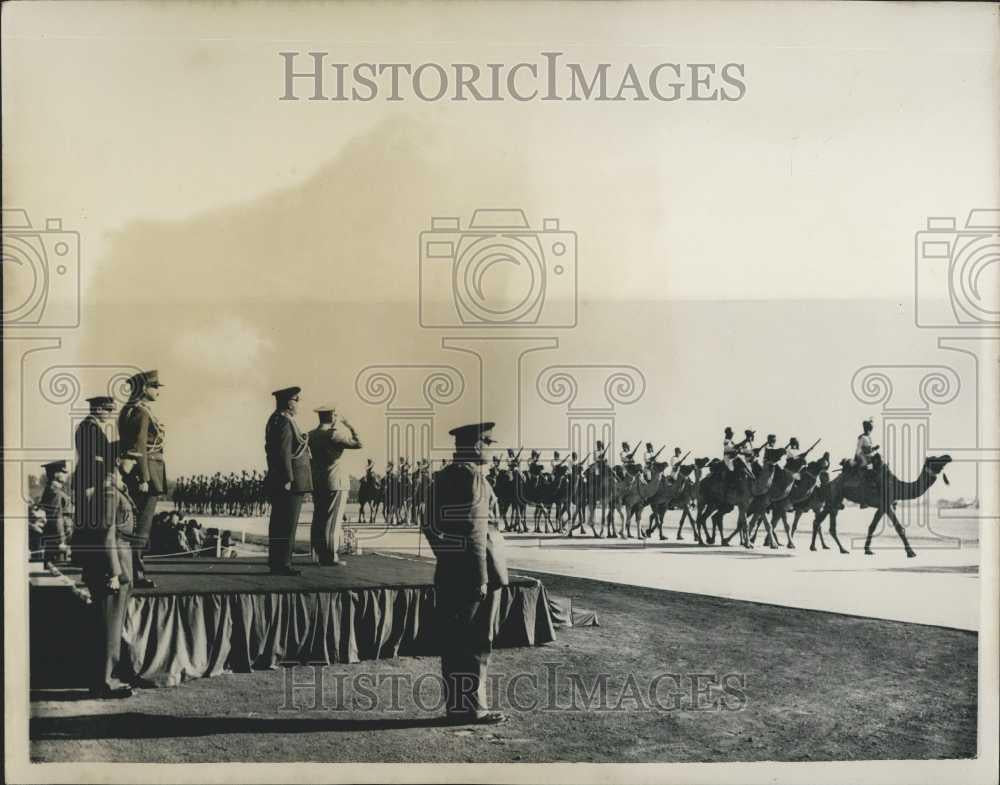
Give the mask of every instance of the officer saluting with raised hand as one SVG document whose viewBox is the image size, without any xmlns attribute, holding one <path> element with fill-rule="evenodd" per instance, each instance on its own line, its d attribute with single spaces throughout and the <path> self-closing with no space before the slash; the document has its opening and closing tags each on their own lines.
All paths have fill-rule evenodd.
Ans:
<svg viewBox="0 0 1000 785">
<path fill-rule="evenodd" d="M 503 538 L 499 530 L 496 497 L 483 474 L 484 448 L 493 442 L 491 435 L 494 423 L 485 422 L 458 427 L 449 432 L 455 439 L 454 462 L 434 474 L 431 492 L 431 513 L 427 518 L 424 533 L 436 557 L 435 582 L 435 610 L 440 647 L 447 721 L 457 724 L 492 724 L 506 721 L 504 713 L 488 711 L 485 688 L 488 664 L 492 647 L 492 626 L 499 600 L 500 588 L 508 584 Z"/>
<path fill-rule="evenodd" d="M 118 425 L 120 443 L 119 447 L 122 452 L 134 451 L 137 457 L 136 473 L 130 481 L 129 491 L 137 509 L 137 518 L 133 539 L 133 553 L 132 564 L 134 575 L 133 585 L 137 588 L 153 588 L 154 582 L 146 577 L 142 553 L 147 548 L 158 499 L 167 489 L 164 455 L 165 428 L 152 412 L 150 404 L 157 400 L 161 385 L 156 369 L 134 375 L 130 380 L 131 392 L 130 401 L 120 410 Z"/>
<path fill-rule="evenodd" d="M 269 543 L 269 565 L 272 574 L 297 575 L 301 572 L 292 568 L 292 554 L 304 494 L 312 491 L 311 462 L 308 436 L 301 432 L 294 418 L 300 398 L 301 388 L 294 386 L 277 390 L 272 393 L 276 400 L 276 408 L 267 421 L 265 431 L 265 449 L 267 464 L 267 486 L 271 507 L 268 529 Z"/>
</svg>

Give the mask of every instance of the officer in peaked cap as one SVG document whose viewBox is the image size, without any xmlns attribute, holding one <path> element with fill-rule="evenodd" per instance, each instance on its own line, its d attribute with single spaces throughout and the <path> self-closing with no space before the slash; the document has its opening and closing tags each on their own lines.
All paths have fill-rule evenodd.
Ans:
<svg viewBox="0 0 1000 785">
<path fill-rule="evenodd" d="M 118 425 L 121 451 L 134 451 L 138 456 L 136 474 L 130 480 L 129 489 L 137 510 L 137 519 L 134 531 L 132 564 L 134 575 L 133 585 L 137 588 L 152 588 L 155 584 L 145 576 L 145 566 L 142 555 L 147 548 L 158 499 L 167 493 L 167 480 L 164 457 L 165 428 L 152 410 L 151 404 L 157 400 L 162 385 L 156 369 L 135 374 L 130 380 L 130 398 L 119 414 Z"/>
<path fill-rule="evenodd" d="M 112 432 L 111 419 L 115 403 L 114 398 L 104 395 L 88 398 L 89 413 L 77 426 L 74 438 L 77 456 L 72 485 L 75 505 L 80 506 L 83 494 L 90 488 L 101 485 L 106 474 L 114 467 L 117 448 L 117 440 Z"/>
<path fill-rule="evenodd" d="M 67 460 L 57 460 L 43 465 L 46 475 L 46 484 L 39 502 L 45 513 L 46 520 L 43 539 L 43 562 L 47 564 L 65 560 L 69 553 L 69 542 L 72 535 L 72 504 L 65 487 L 68 479 Z"/>
<path fill-rule="evenodd" d="M 433 475 L 431 495 L 431 512 L 425 524 L 424 532 L 436 556 L 435 581 L 435 611 L 446 702 L 446 719 L 457 724 L 490 724 L 506 721 L 504 714 L 488 711 L 485 686 L 492 643 L 492 624 L 498 605 L 501 587 L 509 583 L 502 535 L 499 530 L 496 498 L 482 471 L 485 448 L 492 443 L 493 422 L 482 422 L 457 427 L 448 432 L 455 438 L 454 462 Z"/>
<path fill-rule="evenodd" d="M 312 465 L 313 513 L 311 528 L 311 541 L 315 560 L 324 565 L 342 565 L 338 553 L 337 528 L 345 507 L 350 486 L 350 479 L 341 462 L 344 450 L 360 449 L 363 445 L 353 426 L 329 404 L 315 408 L 320 424 L 308 434 Z"/>
<path fill-rule="evenodd" d="M 294 386 L 276 390 L 271 394 L 275 397 L 276 408 L 267 421 L 265 429 L 265 450 L 267 462 L 267 488 L 271 504 L 271 510 L 268 527 L 269 547 L 268 561 L 272 574 L 298 575 L 300 571 L 292 569 L 292 554 L 304 494 L 312 492 L 311 460 L 308 436 L 302 433 L 295 419 L 302 388 Z"/>
</svg>

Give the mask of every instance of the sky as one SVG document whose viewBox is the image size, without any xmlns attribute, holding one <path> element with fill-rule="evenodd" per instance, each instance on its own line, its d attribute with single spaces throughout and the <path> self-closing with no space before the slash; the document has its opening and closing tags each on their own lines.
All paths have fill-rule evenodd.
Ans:
<svg viewBox="0 0 1000 785">
<path fill-rule="evenodd" d="M 853 393 L 851 379 L 862 365 L 948 365 L 961 383 L 951 402 L 933 406 L 931 447 L 971 444 L 985 428 L 973 391 L 979 381 L 970 357 L 938 348 L 939 331 L 916 328 L 916 301 L 949 296 L 915 274 L 915 235 L 932 215 L 964 220 L 971 209 L 998 206 L 996 9 L 988 5 L 752 4 L 559 4 L 376 4 L 38 4 L 4 5 L 4 206 L 26 209 L 36 228 L 54 216 L 79 237 L 80 326 L 57 332 L 61 346 L 22 360 L 5 346 L 5 366 L 23 376 L 19 400 L 22 446 L 58 450 L 67 435 L 67 405 L 40 401 L 34 386 L 53 365 L 66 366 L 90 390 L 115 368 L 158 368 L 166 384 L 157 408 L 168 428 L 167 463 L 171 475 L 261 467 L 270 390 L 294 384 L 304 387 L 302 424 L 312 426 L 312 407 L 332 400 L 355 423 L 365 443 L 350 468 L 388 457 L 386 407 L 359 395 L 359 373 L 374 365 L 454 367 L 463 387 L 456 401 L 435 407 L 433 445 L 445 449 L 448 428 L 470 417 L 497 419 L 500 443 L 567 448 L 567 406 L 544 401 L 536 377 L 551 365 L 637 369 L 644 392 L 614 409 L 615 435 L 716 454 L 724 425 L 822 441 L 836 459 L 850 454 L 861 418 L 882 411 Z M 567 61 L 647 69 L 660 62 L 743 64 L 746 95 L 734 102 L 563 102 L 283 101 L 283 51 L 327 51 L 332 62 L 538 63 L 542 51 L 562 51 Z M 558 232 L 536 234 L 546 262 L 544 303 L 535 328 L 429 327 L 420 318 L 454 317 L 453 264 L 422 257 L 422 235 L 437 217 L 458 218 L 461 233 L 481 208 L 521 208 L 533 231 L 558 218 Z M 524 267 L 485 278 L 492 302 L 517 301 Z M 485 390 L 474 356 L 442 345 L 476 335 L 485 370 Z M 423 382 L 397 366 L 401 401 Z M 530 338 L 550 346 L 525 355 L 521 376 L 513 359 Z M 560 278 L 553 275 L 555 241 L 570 245 Z M 980 282 L 985 291 L 999 287 L 995 263 Z M 957 495 L 972 487 L 969 466 L 960 471 Z M 905 377 L 894 400 L 913 399 Z"/>
</svg>

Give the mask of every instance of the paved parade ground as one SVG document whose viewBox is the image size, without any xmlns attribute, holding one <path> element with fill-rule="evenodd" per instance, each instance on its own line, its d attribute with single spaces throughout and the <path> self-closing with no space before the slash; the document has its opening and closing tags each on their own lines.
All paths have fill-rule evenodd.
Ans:
<svg viewBox="0 0 1000 785">
<path fill-rule="evenodd" d="M 563 535 L 505 534 L 511 567 L 632 585 L 824 611 L 970 630 L 978 629 L 980 595 L 978 523 L 958 520 L 936 528 L 940 537 L 926 531 L 908 532 L 918 557 L 908 560 L 890 527 L 874 540 L 875 556 L 864 556 L 862 543 L 872 512 L 852 505 L 839 514 L 838 533 L 849 554 L 841 555 L 823 527 L 829 550 L 809 551 L 812 515 L 804 516 L 795 537 L 796 549 L 762 547 L 763 531 L 758 535 L 756 548 L 747 551 L 734 541 L 729 547 L 697 547 L 687 525 L 681 542 L 675 539 L 679 512 L 671 511 L 663 528 L 669 540 L 597 539 L 588 534 L 568 538 Z M 348 524 L 357 528 L 362 548 L 432 558 L 428 545 L 415 527 L 386 526 L 380 522 L 374 525 Z M 267 520 L 259 518 L 215 518 L 200 516 L 202 524 L 246 532 L 248 536 L 266 536 Z M 309 508 L 303 510 L 297 540 L 309 543 Z M 348 506 L 349 520 L 357 521 L 357 505 Z M 735 515 L 726 520 L 726 532 L 730 531 Z"/>
</svg>

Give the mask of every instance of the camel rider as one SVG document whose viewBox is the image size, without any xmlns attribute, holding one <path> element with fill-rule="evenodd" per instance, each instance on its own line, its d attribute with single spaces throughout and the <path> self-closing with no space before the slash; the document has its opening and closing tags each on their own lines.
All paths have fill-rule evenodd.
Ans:
<svg viewBox="0 0 1000 785">
<path fill-rule="evenodd" d="M 756 432 L 750 429 L 746 429 L 744 439 L 736 445 L 737 451 L 737 459 L 740 463 L 747 474 L 752 478 L 753 474 L 752 466 L 757 452 L 753 445 L 753 440 Z"/>
<path fill-rule="evenodd" d="M 646 442 L 645 446 L 644 465 L 647 470 L 651 470 L 655 454 L 654 445 L 650 442 Z"/>
<path fill-rule="evenodd" d="M 873 469 L 873 458 L 875 454 L 879 449 L 878 445 L 872 445 L 872 439 L 871 434 L 874 428 L 874 418 L 868 418 L 863 421 L 863 433 L 858 436 L 854 462 L 855 467 L 859 467 L 871 472 Z"/>
<path fill-rule="evenodd" d="M 738 449 L 733 440 L 734 434 L 732 428 L 727 426 L 724 432 L 723 455 L 723 461 L 728 471 L 734 471 L 734 459 L 738 453 Z"/>
<path fill-rule="evenodd" d="M 595 444 L 594 455 L 594 459 L 595 463 L 606 464 L 606 453 L 607 449 L 602 440 L 597 440 Z"/>
<path fill-rule="evenodd" d="M 675 480 L 681 467 L 682 455 L 682 451 L 680 447 L 674 447 L 674 453 L 670 459 L 670 475 L 672 480 Z"/>
<path fill-rule="evenodd" d="M 492 458 L 491 466 L 487 473 L 487 479 L 491 486 L 495 486 L 496 480 L 501 470 L 501 466 L 500 457 L 497 455 L 493 455 Z"/>
<path fill-rule="evenodd" d="M 365 477 L 370 480 L 374 478 L 374 461 L 369 457 L 366 461 Z"/>
<path fill-rule="evenodd" d="M 779 449 L 776 445 L 777 438 L 775 434 L 768 434 L 765 444 L 760 447 L 755 448 L 757 461 L 760 465 L 764 464 L 765 456 L 767 450 Z"/>
<path fill-rule="evenodd" d="M 538 450 L 532 449 L 528 466 L 528 472 L 533 476 L 540 475 L 545 470 L 540 460 L 541 456 L 540 452 Z"/>
<path fill-rule="evenodd" d="M 630 444 L 626 440 L 621 443 L 620 463 L 627 468 L 635 463 Z"/>
<path fill-rule="evenodd" d="M 559 451 L 555 450 L 557 451 L 553 451 L 553 455 L 550 461 L 550 470 L 554 475 L 557 469 L 563 466 L 567 459 L 561 459 Z"/>
</svg>

